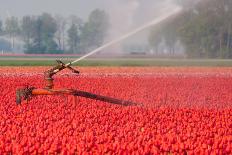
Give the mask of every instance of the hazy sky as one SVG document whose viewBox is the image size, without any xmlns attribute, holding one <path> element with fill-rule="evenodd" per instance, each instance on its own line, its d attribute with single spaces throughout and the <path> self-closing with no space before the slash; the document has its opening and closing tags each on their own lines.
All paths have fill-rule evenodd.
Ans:
<svg viewBox="0 0 232 155">
<path fill-rule="evenodd" d="M 37 15 L 46 12 L 54 14 L 60 14 L 66 16 L 72 15 L 73 14 L 78 16 L 82 18 L 86 18 L 92 10 L 96 9 L 97 8 L 103 9 L 108 12 L 112 10 L 118 14 L 122 17 L 123 17 L 125 11 L 123 10 L 127 10 L 127 12 L 133 12 L 136 7 L 138 8 L 139 7 L 135 5 L 140 5 L 142 9 L 147 11 L 148 10 L 152 8 L 162 2 L 167 1 L 171 1 L 169 0 L 0 0 L 0 18 L 4 18 L 8 16 L 16 16 L 21 17 L 24 15 Z M 143 13 L 145 11 L 142 11 L 142 15 Z M 124 12 L 119 12 L 122 11 Z"/>
<path fill-rule="evenodd" d="M 100 8 L 104 9 L 107 5 L 109 5 L 111 0 L 0 0 L 0 16 L 1 18 L 5 18 L 8 14 L 11 16 L 20 16 L 33 14 L 36 15 L 40 14 L 43 12 L 48 12 L 54 14 L 60 14 L 66 16 L 73 14 L 77 15 L 80 17 L 86 18 L 90 12 L 96 8 Z"/>
</svg>

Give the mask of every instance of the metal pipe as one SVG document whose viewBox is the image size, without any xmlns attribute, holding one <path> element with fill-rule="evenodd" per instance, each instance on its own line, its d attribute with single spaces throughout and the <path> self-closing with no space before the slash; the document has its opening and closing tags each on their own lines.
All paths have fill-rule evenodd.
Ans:
<svg viewBox="0 0 232 155">
<path fill-rule="evenodd" d="M 126 106 L 137 105 L 142 105 L 140 104 L 129 101 L 118 99 L 110 97 L 99 95 L 83 91 L 78 90 L 66 89 L 33 89 L 31 93 L 33 95 L 62 95 L 60 94 L 71 95 L 78 96 L 87 98 L 97 100 L 114 104 Z"/>
</svg>

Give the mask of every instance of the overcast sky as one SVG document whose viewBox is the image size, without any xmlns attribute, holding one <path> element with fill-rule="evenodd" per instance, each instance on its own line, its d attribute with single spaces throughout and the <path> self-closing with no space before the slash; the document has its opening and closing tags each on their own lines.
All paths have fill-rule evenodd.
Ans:
<svg viewBox="0 0 232 155">
<path fill-rule="evenodd" d="M 91 11 L 97 8 L 105 9 L 107 5 L 110 5 L 110 0 L 0 0 L 0 17 L 3 18 L 7 17 L 8 13 L 11 16 L 18 16 L 20 17 L 24 15 L 32 15 L 30 14 L 36 15 L 40 14 L 44 12 L 48 12 L 54 14 L 60 14 L 65 16 L 69 16 L 70 14 L 74 14 L 80 17 L 85 18 L 86 18 Z"/>
<path fill-rule="evenodd" d="M 65 15 L 63 16 L 68 16 L 73 14 L 85 19 L 89 14 L 91 11 L 97 8 L 103 9 L 109 13 L 112 9 L 118 13 L 119 13 L 122 17 L 124 12 L 119 12 L 123 9 L 129 11 L 127 12 L 134 11 L 133 9 L 137 7 L 138 8 L 138 3 L 141 7 L 140 6 L 139 8 L 142 8 L 146 10 L 151 10 L 151 6 L 153 9 L 155 5 L 158 6 L 160 2 L 169 1 L 171 0 L 0 0 L 0 18 L 5 18 L 8 16 L 16 16 L 21 17 L 25 15 L 38 15 L 44 12 L 52 13 L 53 15 L 58 14 Z"/>
</svg>

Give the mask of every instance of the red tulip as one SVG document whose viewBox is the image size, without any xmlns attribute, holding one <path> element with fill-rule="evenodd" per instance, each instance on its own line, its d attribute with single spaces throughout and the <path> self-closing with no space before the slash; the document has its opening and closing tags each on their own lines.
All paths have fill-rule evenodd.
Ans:
<svg viewBox="0 0 232 155">
<path fill-rule="evenodd" d="M 43 87 L 43 76 L 38 74 L 47 69 L 47 67 L 0 67 L 0 74 L 0 154 L 9 154 L 13 153 L 20 154 L 85 154 L 170 154 L 231 154 L 232 129 L 232 97 L 231 93 L 232 89 L 232 70 L 228 68 L 159 68 L 152 67 L 136 68 L 80 68 L 80 72 L 86 73 L 79 76 L 67 75 L 62 74 L 55 77 L 55 85 L 59 88 L 70 88 L 82 90 L 141 103 L 143 103 L 143 107 L 135 106 L 125 107 L 78 97 L 50 96 L 41 96 L 33 97 L 29 104 L 23 104 L 18 107 L 15 103 L 15 91 L 16 87 L 23 87 L 29 83 L 33 86 L 39 88 Z"/>
</svg>

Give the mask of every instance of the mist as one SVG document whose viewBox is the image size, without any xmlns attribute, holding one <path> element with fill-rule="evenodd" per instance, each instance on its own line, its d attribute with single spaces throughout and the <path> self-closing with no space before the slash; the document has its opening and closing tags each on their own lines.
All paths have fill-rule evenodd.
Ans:
<svg viewBox="0 0 232 155">
<path fill-rule="evenodd" d="M 110 33 L 115 33 L 116 37 L 118 35 L 122 35 L 123 33 L 128 32 L 128 31 L 144 24 L 151 21 L 168 11 L 167 8 L 172 9 L 177 7 L 177 6 L 174 0 L 155 0 L 157 1 L 151 0 L 126 0 L 128 1 L 120 0 L 116 0 L 112 2 L 112 4 L 107 11 L 110 15 L 110 20 L 111 26 L 112 32 Z"/>
<path fill-rule="evenodd" d="M 110 21 L 111 27 L 109 33 L 109 34 L 106 40 L 108 41 L 112 40 L 129 32 L 134 29 L 138 28 L 138 27 L 146 24 L 158 18 L 163 15 L 164 15 L 178 7 L 180 7 L 181 6 L 177 4 L 176 0 L 155 0 L 157 1 L 151 0 L 116 0 L 110 3 L 113 5 L 111 5 L 107 8 L 106 9 L 110 16 Z M 114 54 L 119 53 L 125 53 L 124 49 L 123 48 L 124 46 L 137 45 L 145 46 L 148 44 L 147 41 L 148 36 L 150 31 L 150 27 L 141 32 L 132 36 L 120 43 L 113 46 L 112 46 L 106 50 L 106 52 L 110 52 Z"/>
</svg>

